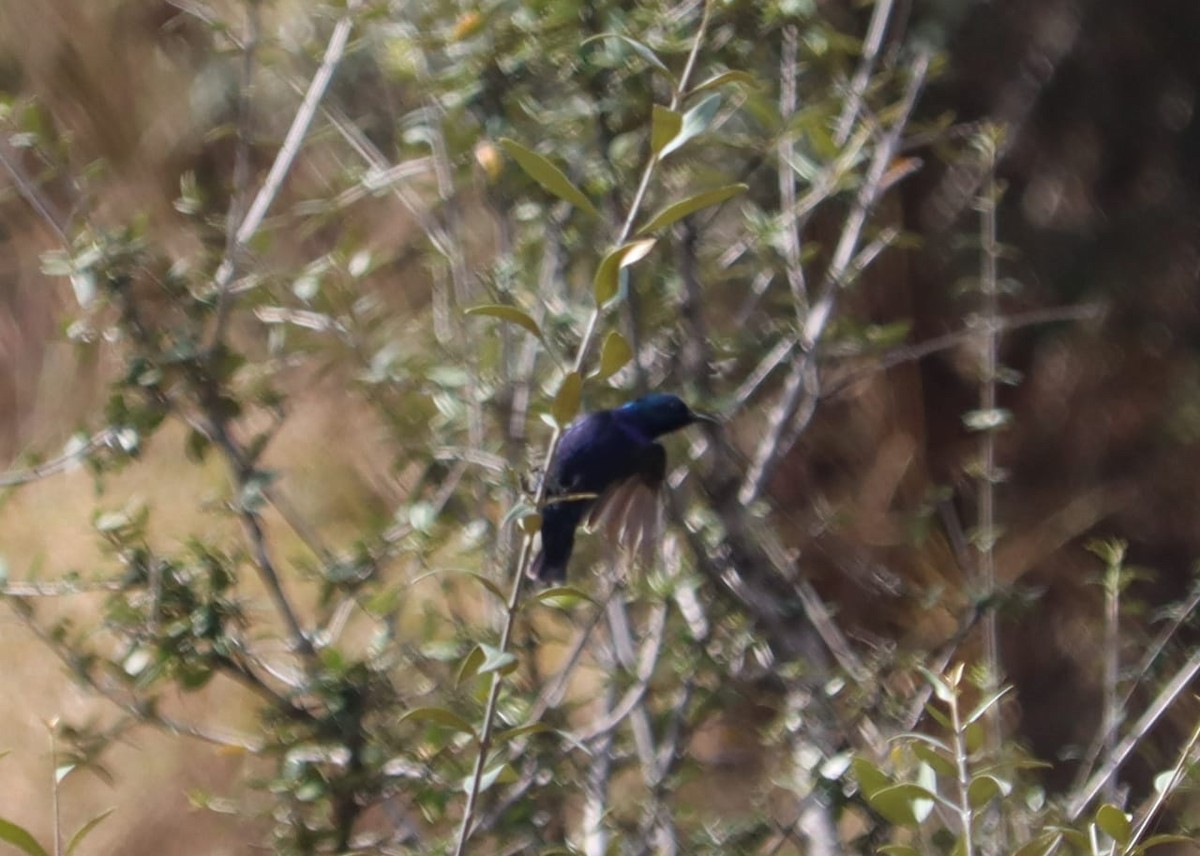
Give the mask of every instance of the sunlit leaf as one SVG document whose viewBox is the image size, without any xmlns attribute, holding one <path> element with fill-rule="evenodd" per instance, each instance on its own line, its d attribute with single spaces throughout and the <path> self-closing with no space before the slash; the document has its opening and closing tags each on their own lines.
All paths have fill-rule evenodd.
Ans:
<svg viewBox="0 0 1200 856">
<path fill-rule="evenodd" d="M 65 850 L 66 856 L 73 856 L 76 850 L 94 829 L 111 814 L 116 809 L 109 809 L 93 817 L 77 830 L 70 840 Z"/>
<path fill-rule="evenodd" d="M 445 708 L 437 707 L 419 707 L 410 710 L 400 717 L 400 722 L 430 722 L 447 727 L 460 732 L 474 736 L 475 732 L 471 724 L 457 714 Z"/>
<path fill-rule="evenodd" d="M 968 801 L 973 808 L 981 808 L 994 799 L 1001 796 L 1007 796 L 1012 790 L 1011 784 L 997 777 L 987 774 L 981 774 L 971 779 L 968 788 Z"/>
<path fill-rule="evenodd" d="M 669 70 L 655 52 L 643 43 L 635 39 L 616 33 L 609 32 L 595 35 L 586 39 L 581 43 L 581 47 L 598 40 L 609 39 L 619 40 L 629 46 L 650 65 L 669 75 Z"/>
<path fill-rule="evenodd" d="M 502 763 L 485 770 L 481 777 L 479 787 L 479 793 L 483 793 L 497 783 L 502 784 L 512 783 L 517 780 L 517 775 L 511 766 L 506 763 Z M 469 793 L 474 778 L 469 776 L 463 781 L 463 790 Z"/>
<path fill-rule="evenodd" d="M 657 155 L 679 132 L 682 126 L 683 118 L 681 114 L 669 108 L 655 104 L 652 109 L 651 151 Z"/>
<path fill-rule="evenodd" d="M 555 730 L 543 722 L 534 722 L 502 731 L 494 735 L 493 740 L 495 745 L 499 745 L 526 735 L 548 732 L 552 732 Z"/>
<path fill-rule="evenodd" d="M 739 183 L 725 186 L 698 194 L 668 206 L 657 213 L 644 225 L 639 230 L 639 234 L 644 234 L 661 229 L 679 220 L 705 208 L 722 203 L 733 197 L 742 193 L 747 189 L 747 185 Z"/>
<path fill-rule="evenodd" d="M 1096 811 L 1095 818 L 1096 825 L 1118 844 L 1125 845 L 1132 839 L 1133 830 L 1128 817 L 1123 810 L 1112 804 L 1104 804 Z"/>
<path fill-rule="evenodd" d="M 479 648 L 484 652 L 484 659 L 478 668 L 478 674 L 482 675 L 494 672 L 500 672 L 506 674 L 514 670 L 518 665 L 516 656 L 512 653 L 486 644 L 480 644 Z"/>
<path fill-rule="evenodd" d="M 521 532 L 527 536 L 531 536 L 537 533 L 541 528 L 543 519 L 541 514 L 537 512 L 533 512 L 525 514 L 518 519 L 517 524 Z"/>
<path fill-rule="evenodd" d="M 537 323 L 526 313 L 516 307 L 498 304 L 489 304 L 472 307 L 464 310 L 464 315 L 474 315 L 494 317 L 517 325 L 528 331 L 540 340 L 544 339 Z"/>
<path fill-rule="evenodd" d="M 906 783 L 886 787 L 868 796 L 869 805 L 890 822 L 900 826 L 913 827 L 919 825 L 918 808 L 922 814 L 927 815 L 936 799 L 934 795 L 916 784 Z"/>
<path fill-rule="evenodd" d="M 693 138 L 706 131 L 710 126 L 721 105 L 721 96 L 717 94 L 712 94 L 701 101 L 683 115 L 681 126 L 678 131 L 662 148 L 658 153 L 660 158 L 664 158 L 684 145 Z"/>
<path fill-rule="evenodd" d="M 894 781 L 870 760 L 857 755 L 852 762 L 852 770 L 862 792 L 869 799 L 871 795 L 892 785 Z"/>
<path fill-rule="evenodd" d="M 758 84 L 757 80 L 750 73 L 740 70 L 732 70 L 718 74 L 703 81 L 691 90 L 692 95 L 711 90 L 730 84 L 739 84 L 756 88 Z"/>
<path fill-rule="evenodd" d="M 975 722 L 988 712 L 1002 697 L 1008 693 L 1011 687 L 1004 687 L 989 696 L 979 703 L 973 711 L 965 718 L 964 723 L 968 725 Z"/>
<path fill-rule="evenodd" d="M 475 646 L 462 661 L 456 675 L 455 685 L 459 686 L 466 680 L 477 675 L 486 655 L 479 646 Z"/>
<path fill-rule="evenodd" d="M 558 586 L 545 589 L 530 597 L 527 602 L 547 605 L 559 609 L 567 610 L 583 602 L 594 602 L 586 593 L 577 588 L 569 586 Z"/>
<path fill-rule="evenodd" d="M 509 138 L 503 138 L 498 142 L 508 155 L 514 159 L 524 172 L 550 193 L 598 217 L 598 211 L 588 197 L 572 183 L 562 171 L 545 157 Z"/>
<path fill-rule="evenodd" d="M 582 377 L 578 372 L 572 371 L 565 376 L 554 399 L 551 412 L 558 426 L 563 427 L 567 426 L 579 412 L 582 395 Z"/>
<path fill-rule="evenodd" d="M 620 271 L 642 259 L 647 255 L 656 243 L 656 239 L 642 239 L 627 243 L 607 253 L 598 267 L 594 278 L 593 287 L 596 304 L 602 306 L 615 297 L 619 290 L 619 279 Z"/>
<path fill-rule="evenodd" d="M 0 819 L 0 841 L 10 844 L 29 856 L 48 856 L 47 852 L 28 831 L 21 827 L 4 819 Z"/>
<path fill-rule="evenodd" d="M 633 355 L 632 349 L 624 337 L 618 331 L 610 331 L 604 340 L 601 351 L 599 368 L 595 376 L 599 380 L 606 380 L 626 365 Z"/>
</svg>

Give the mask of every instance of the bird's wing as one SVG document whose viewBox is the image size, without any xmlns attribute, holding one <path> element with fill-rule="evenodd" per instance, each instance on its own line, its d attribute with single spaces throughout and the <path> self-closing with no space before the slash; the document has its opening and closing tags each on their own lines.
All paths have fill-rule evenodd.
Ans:
<svg viewBox="0 0 1200 856">
<path fill-rule="evenodd" d="M 649 443 L 639 456 L 636 469 L 632 475 L 613 484 L 600 494 L 590 510 L 584 525 L 588 532 L 602 531 L 610 544 L 640 555 L 645 560 L 659 541 L 663 527 L 663 501 L 661 489 L 666 473 L 666 450 L 658 443 Z"/>
</svg>

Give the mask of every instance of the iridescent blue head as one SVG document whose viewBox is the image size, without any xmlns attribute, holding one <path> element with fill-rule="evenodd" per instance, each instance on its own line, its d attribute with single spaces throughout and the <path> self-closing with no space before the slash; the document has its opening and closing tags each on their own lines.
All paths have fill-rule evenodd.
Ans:
<svg viewBox="0 0 1200 856">
<path fill-rule="evenodd" d="M 629 402 L 617 409 L 616 413 L 650 437 L 654 438 L 680 429 L 699 421 L 717 422 L 711 415 L 694 412 L 678 397 L 670 394 L 655 393 L 647 395 Z"/>
</svg>

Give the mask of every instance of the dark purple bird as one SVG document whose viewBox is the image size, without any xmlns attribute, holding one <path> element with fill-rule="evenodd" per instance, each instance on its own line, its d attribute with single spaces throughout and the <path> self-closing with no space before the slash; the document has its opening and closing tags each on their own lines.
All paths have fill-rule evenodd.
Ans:
<svg viewBox="0 0 1200 856">
<path fill-rule="evenodd" d="M 666 474 L 666 451 L 655 439 L 699 421 L 717 422 L 714 417 L 694 412 L 677 396 L 665 394 L 650 394 L 617 408 L 588 414 L 573 422 L 563 435 L 554 458 L 545 474 L 548 481 L 541 528 L 542 549 L 530 565 L 529 576 L 548 584 L 564 581 L 578 525 L 588 516 L 589 529 L 609 518 L 617 520 L 631 514 L 627 507 L 635 493 L 656 496 Z"/>
</svg>

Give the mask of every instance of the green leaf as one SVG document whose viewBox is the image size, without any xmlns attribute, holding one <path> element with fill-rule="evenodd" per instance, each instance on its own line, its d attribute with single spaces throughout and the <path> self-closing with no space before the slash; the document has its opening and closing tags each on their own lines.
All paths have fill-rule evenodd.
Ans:
<svg viewBox="0 0 1200 856">
<path fill-rule="evenodd" d="M 721 95 L 713 94 L 704 99 L 684 114 L 682 118 L 682 124 L 679 130 L 662 148 L 658 153 L 660 158 L 664 158 L 681 147 L 693 138 L 706 131 L 710 126 L 721 105 Z"/>
<path fill-rule="evenodd" d="M 29 856 L 48 856 L 47 852 L 28 831 L 21 827 L 4 819 L 0 819 L 0 841 L 13 845 Z"/>
<path fill-rule="evenodd" d="M 668 68 L 652 49 L 641 42 L 627 36 L 612 32 L 594 35 L 586 39 L 581 43 L 581 47 L 595 41 L 606 39 L 616 39 L 628 45 L 649 64 L 670 76 L 670 72 Z"/>
<path fill-rule="evenodd" d="M 953 703 L 954 699 L 954 693 L 950 685 L 944 677 L 936 674 L 922 666 L 918 666 L 918 669 L 930 684 L 936 697 L 940 700 L 948 704 Z"/>
<path fill-rule="evenodd" d="M 652 110 L 651 151 L 657 155 L 679 132 L 683 123 L 683 116 L 676 111 L 660 105 L 654 104 Z"/>
<path fill-rule="evenodd" d="M 606 380 L 626 365 L 633 355 L 632 349 L 624 337 L 618 331 L 609 331 L 602 345 L 599 368 L 595 375 L 598 380 Z"/>
<path fill-rule="evenodd" d="M 481 647 L 476 645 L 462 661 L 456 675 L 455 686 L 459 686 L 465 681 L 478 675 L 479 668 L 482 664 L 486 656 Z"/>
<path fill-rule="evenodd" d="M 530 537 L 540 531 L 542 524 L 542 515 L 537 512 L 532 512 L 524 515 L 518 519 L 517 523 L 518 527 L 523 534 Z"/>
<path fill-rule="evenodd" d="M 693 88 L 689 94 L 693 95 L 702 92 L 715 89 L 730 84 L 741 84 L 753 88 L 758 88 L 758 82 L 750 73 L 739 70 L 730 70 L 716 75 L 707 79 Z"/>
<path fill-rule="evenodd" d="M 484 644 L 479 645 L 485 656 L 483 661 L 478 668 L 478 674 L 482 675 L 494 672 L 509 673 L 516 669 L 518 664 L 516 656 L 510 652 L 501 650 L 497 647 Z"/>
<path fill-rule="evenodd" d="M 595 216 L 600 214 L 588 197 L 570 182 L 566 175 L 545 157 L 509 138 L 502 138 L 499 142 L 506 153 L 516 161 L 523 171 L 550 193 Z"/>
<path fill-rule="evenodd" d="M 185 455 L 186 459 L 193 463 L 198 464 L 202 463 L 205 455 L 211 444 L 209 438 L 202 432 L 195 429 L 191 429 L 188 434 L 185 443 Z"/>
<path fill-rule="evenodd" d="M 477 315 L 494 317 L 518 325 L 532 334 L 540 340 L 545 342 L 539 326 L 529 315 L 516 307 L 498 304 L 490 304 L 472 307 L 464 310 L 464 314 L 470 316 Z"/>
<path fill-rule="evenodd" d="M 639 234 L 644 234 L 658 230 L 698 211 L 708 207 L 722 203 L 746 190 L 748 185 L 739 183 L 725 186 L 695 195 L 666 207 L 653 216 L 647 223 L 640 228 Z"/>
<path fill-rule="evenodd" d="M 869 799 L 875 793 L 891 786 L 893 782 L 891 778 L 872 762 L 862 756 L 856 756 L 852 763 L 854 775 L 864 795 Z"/>
<path fill-rule="evenodd" d="M 553 732 L 554 729 L 542 722 L 529 723 L 499 732 L 494 737 L 494 741 L 495 745 L 499 745 L 526 735 L 547 732 Z"/>
<path fill-rule="evenodd" d="M 952 759 L 945 754 L 930 746 L 920 742 L 914 742 L 911 746 L 912 750 L 917 757 L 943 776 L 952 777 L 956 775 L 957 771 L 956 765 Z"/>
<path fill-rule="evenodd" d="M 514 520 L 536 512 L 535 508 L 530 502 L 522 500 L 512 506 L 502 519 L 500 523 L 500 528 L 503 528 Z"/>
<path fill-rule="evenodd" d="M 1028 842 L 1015 851 L 1013 856 L 1046 856 L 1055 845 L 1058 836 L 1053 833 L 1046 833 Z"/>
<path fill-rule="evenodd" d="M 566 375 L 560 385 L 552 406 L 552 414 L 556 423 L 560 427 L 566 427 L 575 417 L 579 412 L 582 394 L 582 376 L 575 370 Z"/>
<path fill-rule="evenodd" d="M 900 844 L 891 844 L 882 846 L 877 851 L 888 856 L 921 856 L 920 852 L 911 846 Z"/>
<path fill-rule="evenodd" d="M 998 796 L 1007 796 L 1012 790 L 1011 783 L 989 774 L 980 774 L 972 779 L 968 786 L 968 801 L 973 808 L 981 808 Z"/>
<path fill-rule="evenodd" d="M 475 737 L 475 733 L 472 725 L 459 715 L 445 708 L 435 707 L 419 707 L 410 710 L 400 717 L 400 722 L 431 722 Z"/>
<path fill-rule="evenodd" d="M 1003 687 L 989 696 L 979 703 L 973 711 L 964 719 L 964 724 L 969 725 L 975 722 L 988 712 L 1004 695 L 1008 693 L 1011 687 Z"/>
<path fill-rule="evenodd" d="M 93 830 L 116 809 L 110 809 L 95 816 L 85 823 L 71 838 L 65 850 L 66 856 L 73 856 L 76 849 Z"/>
<path fill-rule="evenodd" d="M 643 239 L 627 243 L 607 253 L 598 267 L 593 282 L 594 294 L 597 305 L 602 306 L 618 294 L 620 271 L 645 257 L 656 243 L 656 239 Z"/>
<path fill-rule="evenodd" d="M 479 793 L 482 793 L 498 783 L 504 784 L 516 781 L 517 775 L 511 766 L 506 763 L 500 763 L 487 770 L 482 774 L 479 787 Z M 463 791 L 469 792 L 472 784 L 473 776 L 468 776 L 463 783 Z"/>
<path fill-rule="evenodd" d="M 921 815 L 927 816 L 937 798 L 931 792 L 915 784 L 905 783 L 884 788 L 867 797 L 870 806 L 890 822 L 902 827 L 914 827 L 919 825 Z"/>
<path fill-rule="evenodd" d="M 595 603 L 585 592 L 577 588 L 569 586 L 557 586 L 542 590 L 527 600 L 532 603 L 541 604 L 564 610 L 568 610 L 582 602 Z"/>
<path fill-rule="evenodd" d="M 1123 846 L 1129 843 L 1133 834 L 1132 827 L 1125 812 L 1113 804 L 1103 804 L 1097 811 L 1095 815 L 1095 821 L 1098 827 L 1117 843 Z"/>
</svg>

